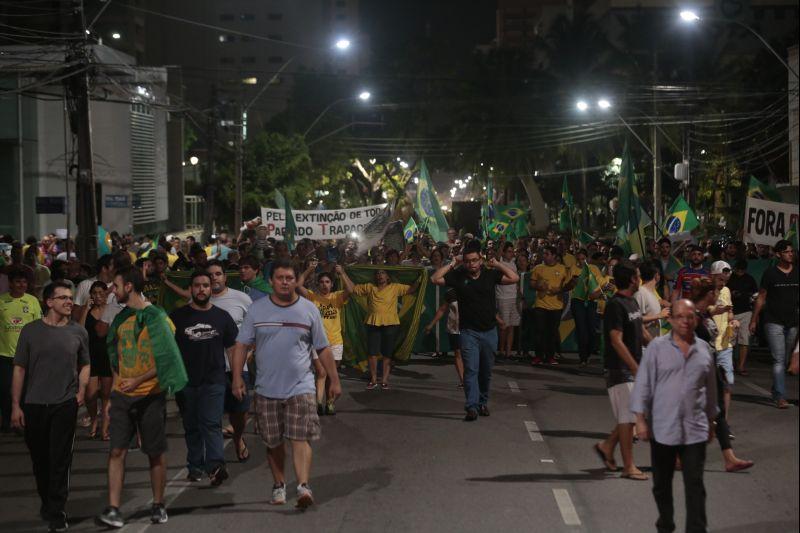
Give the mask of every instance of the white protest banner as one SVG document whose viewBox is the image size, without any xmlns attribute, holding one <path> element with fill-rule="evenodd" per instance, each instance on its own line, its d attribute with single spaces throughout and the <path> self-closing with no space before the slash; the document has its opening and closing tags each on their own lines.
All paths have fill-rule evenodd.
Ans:
<svg viewBox="0 0 800 533">
<path fill-rule="evenodd" d="M 798 217 L 798 205 L 786 203 L 775 202 L 749 197 L 747 199 L 744 220 L 744 241 L 772 246 L 779 240 L 784 239 L 791 226 Z"/>
<path fill-rule="evenodd" d="M 305 238 L 316 240 L 336 239 L 347 238 L 352 232 L 360 233 L 366 224 L 376 215 L 382 211 L 386 204 L 381 204 L 356 208 L 329 210 L 292 210 L 297 230 L 295 237 L 297 240 Z M 262 224 L 266 226 L 268 231 L 268 237 L 272 237 L 278 240 L 282 240 L 285 229 L 285 213 L 283 209 L 261 207 Z"/>
</svg>

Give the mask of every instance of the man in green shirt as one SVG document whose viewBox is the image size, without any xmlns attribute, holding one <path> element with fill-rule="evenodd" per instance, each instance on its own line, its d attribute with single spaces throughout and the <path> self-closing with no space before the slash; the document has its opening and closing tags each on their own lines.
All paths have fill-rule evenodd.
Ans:
<svg viewBox="0 0 800 533">
<path fill-rule="evenodd" d="M 25 271 L 17 268 L 12 270 L 8 273 L 9 285 L 9 291 L 0 295 L 0 411 L 2 411 L 2 421 L 0 425 L 0 431 L 5 432 L 10 430 L 11 408 L 11 385 L 13 373 L 13 360 L 21 330 L 25 325 L 42 317 L 41 306 L 36 297 L 26 292 L 28 288 L 28 279 Z"/>
</svg>

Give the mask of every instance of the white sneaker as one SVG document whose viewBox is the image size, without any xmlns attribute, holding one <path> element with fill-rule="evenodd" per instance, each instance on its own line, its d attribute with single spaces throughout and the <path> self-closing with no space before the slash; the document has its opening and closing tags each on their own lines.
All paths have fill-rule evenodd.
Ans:
<svg viewBox="0 0 800 533">
<path fill-rule="evenodd" d="M 286 503 L 286 488 L 284 483 L 273 485 L 272 493 L 272 497 L 269 503 L 272 505 L 282 505 Z"/>
<path fill-rule="evenodd" d="M 311 490 L 306 484 L 302 484 L 297 486 L 298 499 L 297 498 L 296 508 L 303 510 L 309 507 L 314 504 L 313 495 Z"/>
</svg>

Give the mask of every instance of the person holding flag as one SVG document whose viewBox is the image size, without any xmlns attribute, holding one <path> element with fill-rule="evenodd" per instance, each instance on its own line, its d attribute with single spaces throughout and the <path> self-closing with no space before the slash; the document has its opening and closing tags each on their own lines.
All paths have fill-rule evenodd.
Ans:
<svg viewBox="0 0 800 533">
<path fill-rule="evenodd" d="M 449 227 L 442 211 L 426 165 L 423 159 L 420 164 L 420 172 L 414 208 L 420 218 L 427 232 L 430 233 L 436 242 L 442 242 L 447 240 L 447 231 Z"/>
<path fill-rule="evenodd" d="M 597 304 L 596 300 L 602 296 L 601 281 L 603 276 L 598 267 L 587 262 L 588 252 L 584 249 L 579 249 L 576 255 L 576 264 L 572 270 L 573 277 L 576 277 L 576 283 L 571 294 L 571 311 L 575 322 L 575 326 L 578 342 L 580 366 L 585 367 L 595 344 L 596 328 Z"/>
</svg>

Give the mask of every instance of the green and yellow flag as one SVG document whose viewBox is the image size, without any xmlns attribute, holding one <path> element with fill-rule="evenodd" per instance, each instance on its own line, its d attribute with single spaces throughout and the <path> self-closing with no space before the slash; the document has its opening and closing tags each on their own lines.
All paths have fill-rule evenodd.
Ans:
<svg viewBox="0 0 800 533">
<path fill-rule="evenodd" d="M 404 237 L 407 242 L 412 242 L 415 234 L 418 230 L 417 225 L 413 217 L 409 217 L 409 219 L 404 229 Z"/>
<path fill-rule="evenodd" d="M 98 225 L 98 230 L 97 234 L 98 238 L 98 242 L 97 253 L 98 257 L 104 255 L 112 253 L 112 240 L 110 235 L 103 227 Z"/>
<path fill-rule="evenodd" d="M 421 159 L 416 199 L 415 204 L 415 210 L 426 227 L 429 234 L 438 242 L 447 242 L 447 237 L 448 223 L 442 211 L 438 200 L 436 196 L 436 192 L 431 181 L 425 161 Z"/>
<path fill-rule="evenodd" d="M 779 202 L 784 202 L 778 190 L 773 187 L 762 182 L 753 176 L 751 175 L 749 180 L 748 191 L 748 197 L 751 197 L 764 200 Z"/>
<path fill-rule="evenodd" d="M 290 204 L 288 202 L 279 190 L 275 190 L 275 200 L 277 207 L 284 210 L 285 225 L 284 238 L 290 250 L 294 248 L 294 239 L 297 232 L 297 228 Z"/>
<path fill-rule="evenodd" d="M 573 236 L 575 232 L 575 227 L 573 215 L 574 211 L 574 202 L 569 190 L 567 177 L 565 175 L 563 182 L 560 205 L 559 222 L 559 229 L 563 232 L 569 232 L 569 236 Z"/>
<path fill-rule="evenodd" d="M 627 141 L 624 148 L 618 187 L 618 198 L 619 204 L 617 214 L 617 241 L 628 254 L 635 253 L 643 258 L 645 247 L 645 229 L 652 221 L 642 208 L 640 203 L 638 189 L 636 183 L 636 177 Z"/>
<path fill-rule="evenodd" d="M 673 235 L 685 232 L 690 232 L 699 227 L 699 221 L 694 212 L 685 199 L 683 195 L 679 195 L 671 207 L 670 212 L 665 222 L 663 230 L 664 235 Z"/>
</svg>

